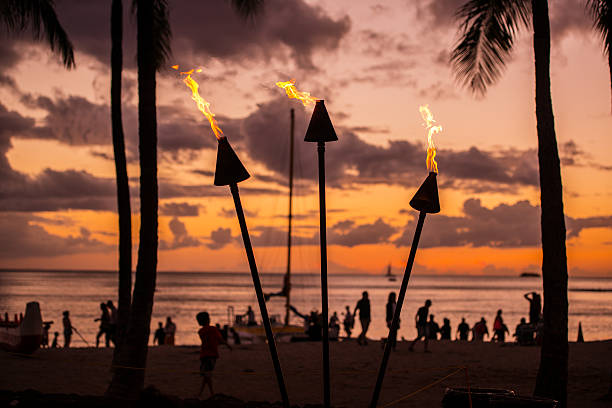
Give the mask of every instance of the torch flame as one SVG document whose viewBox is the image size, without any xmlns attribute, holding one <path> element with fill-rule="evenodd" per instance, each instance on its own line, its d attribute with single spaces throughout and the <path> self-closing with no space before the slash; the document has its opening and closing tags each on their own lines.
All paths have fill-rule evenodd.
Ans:
<svg viewBox="0 0 612 408">
<path fill-rule="evenodd" d="M 290 79 L 289 81 L 281 82 L 276 82 L 276 85 L 281 88 L 285 89 L 286 93 L 289 98 L 294 98 L 300 100 L 303 104 L 305 106 L 316 103 L 317 99 L 321 98 L 316 98 L 310 95 L 310 93 L 298 91 L 294 85 L 295 83 L 295 79 Z"/>
<path fill-rule="evenodd" d="M 426 165 L 427 163 L 427 169 L 431 172 L 438 173 L 437 163 L 435 160 L 436 153 L 437 151 L 433 139 L 433 135 L 438 133 L 442 131 L 442 126 L 434 125 L 435 121 L 433 115 L 429 109 L 429 105 L 424 105 L 419 107 L 419 110 L 424 121 L 425 121 L 425 125 L 428 131 L 428 143 Z"/>
<path fill-rule="evenodd" d="M 195 72 L 198 73 L 203 71 L 199 67 L 198 69 L 193 69 L 179 74 L 184 75 L 183 81 L 192 92 L 192 98 L 195 102 L 199 110 L 206 116 L 215 135 L 218 140 L 223 137 L 223 133 L 214 117 L 215 116 L 210 109 L 210 103 L 200 96 L 198 89 L 199 85 L 190 75 Z M 177 71 L 180 66 L 175 65 L 171 67 Z"/>
</svg>

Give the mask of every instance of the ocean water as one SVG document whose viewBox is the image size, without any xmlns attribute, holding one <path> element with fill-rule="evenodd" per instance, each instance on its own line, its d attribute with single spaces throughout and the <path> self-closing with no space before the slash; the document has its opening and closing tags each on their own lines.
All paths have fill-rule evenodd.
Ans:
<svg viewBox="0 0 612 408">
<path fill-rule="evenodd" d="M 449 318 L 454 332 L 462 316 L 472 325 L 483 316 L 487 320 L 490 332 L 497 309 L 502 309 L 504 320 L 512 333 L 521 317 L 528 317 L 528 303 L 523 297 L 524 293 L 532 291 L 542 292 L 540 278 L 475 276 L 446 276 L 416 275 L 411 277 L 401 317 L 402 321 L 398 337 L 413 338 L 416 334 L 414 315 L 427 298 L 433 301 L 430 311 L 441 326 L 444 317 Z M 113 272 L 73 271 L 44 271 L 20 272 L 0 271 L 0 313 L 8 312 L 10 316 L 24 310 L 28 301 L 40 302 L 44 320 L 54 320 L 51 331 L 61 331 L 61 312 L 70 309 L 73 324 L 90 344 L 94 344 L 98 326 L 94 319 L 99 317 L 99 303 L 111 299 L 117 304 L 117 275 Z M 236 313 L 244 313 L 251 304 L 259 320 L 259 309 L 249 273 L 180 272 L 159 272 L 151 326 L 152 333 L 160 322 L 170 315 L 177 325 L 176 343 L 184 345 L 198 344 L 196 314 L 204 309 L 210 313 L 213 323 L 228 324 L 228 307 L 233 307 Z M 582 323 L 585 341 L 612 339 L 612 279 L 600 278 L 569 278 L 569 339 L 573 342 L 577 338 L 578 322 Z M 393 283 L 383 276 L 359 275 L 329 275 L 329 294 L 330 316 L 336 310 L 342 321 L 341 313 L 348 304 L 352 310 L 364 290 L 368 290 L 372 308 L 372 321 L 367 337 L 377 339 L 386 336 L 385 306 L 389 291 L 399 291 L 401 276 Z M 293 274 L 292 279 L 292 304 L 303 313 L 320 308 L 320 277 L 314 274 Z M 282 274 L 261 274 L 264 291 L 278 291 L 282 284 Z M 270 314 L 284 316 L 284 298 L 272 298 L 267 305 Z M 79 336 L 73 334 L 73 345 L 77 347 L 87 345 Z M 301 325 L 301 319 L 297 318 L 293 322 Z M 359 334 L 358 321 L 354 331 Z"/>
</svg>

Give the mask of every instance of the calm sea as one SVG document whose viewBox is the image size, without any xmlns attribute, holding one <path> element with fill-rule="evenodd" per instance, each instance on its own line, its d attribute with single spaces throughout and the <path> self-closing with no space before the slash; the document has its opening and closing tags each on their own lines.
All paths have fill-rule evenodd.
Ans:
<svg viewBox="0 0 612 408">
<path fill-rule="evenodd" d="M 411 277 L 403 310 L 399 337 L 413 338 L 416 334 L 413 315 L 426 299 L 431 299 L 433 304 L 430 310 L 441 325 L 443 317 L 449 318 L 454 331 L 461 318 L 465 317 L 471 326 L 482 317 L 486 318 L 490 330 L 497 309 L 503 309 L 504 320 L 512 332 L 521 317 L 528 317 L 528 303 L 522 295 L 529 291 L 541 291 L 541 278 L 473 276 L 445 276 L 417 275 Z M 117 278 L 114 272 L 71 271 L 9 272 L 0 272 L 0 313 L 9 312 L 10 316 L 24 310 L 26 302 L 36 301 L 40 303 L 44 320 L 56 321 L 51 330 L 61 332 L 61 311 L 70 310 L 73 324 L 90 344 L 94 344 L 98 326 L 93 319 L 99 316 L 99 303 L 111 299 L 116 303 Z M 213 321 L 222 324 L 228 323 L 228 307 L 232 306 L 237 313 L 243 313 L 249 304 L 259 312 L 249 273 L 177 272 L 159 272 L 152 321 L 152 330 L 169 315 L 177 323 L 177 344 L 198 344 L 196 314 L 204 309 L 210 313 Z M 582 323 L 585 340 L 600 340 L 612 338 L 612 279 L 600 278 L 571 278 L 569 282 L 569 337 L 573 342 L 577 338 L 578 322 Z M 329 280 L 329 295 L 330 315 L 335 310 L 340 315 L 347 304 L 353 309 L 363 290 L 369 291 L 372 307 L 372 321 L 368 337 L 376 339 L 386 336 L 385 305 L 389 291 L 398 291 L 402 279 L 392 282 L 382 276 L 346 275 L 330 275 Z M 313 274 L 295 274 L 292 278 L 292 297 L 294 306 L 303 313 L 320 308 L 320 276 Z M 282 284 L 282 274 L 261 274 L 264 291 L 278 291 Z M 269 313 L 284 316 L 284 298 L 273 298 L 268 304 Z M 73 338 L 74 346 L 86 346 L 76 334 Z"/>
</svg>

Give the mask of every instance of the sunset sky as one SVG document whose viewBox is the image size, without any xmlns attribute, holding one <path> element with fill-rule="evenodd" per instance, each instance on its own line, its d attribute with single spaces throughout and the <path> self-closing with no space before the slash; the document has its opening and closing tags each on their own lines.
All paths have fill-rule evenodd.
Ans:
<svg viewBox="0 0 612 408">
<path fill-rule="evenodd" d="M 324 100 L 340 140 L 327 146 L 329 273 L 382 273 L 391 262 L 397 274 L 407 258 L 417 214 L 407 203 L 428 173 L 425 165 L 427 137 L 418 106 L 428 104 L 444 131 L 437 136 L 441 213 L 426 218 L 415 273 L 512 274 L 541 269 L 539 194 L 534 89 L 533 49 L 529 30 L 522 31 L 501 81 L 479 99 L 455 83 L 447 58 L 458 37 L 453 13 L 465 0 L 370 1 L 266 0 L 264 13 L 253 21 L 240 21 L 226 1 L 170 1 L 173 58 L 157 79 L 160 204 L 159 270 L 244 271 L 248 268 L 228 187 L 212 186 L 217 143 L 205 117 L 197 110 L 178 74 L 169 66 L 202 67 L 204 72 L 194 75 L 220 126 L 253 177 L 239 184 L 260 271 L 282 272 L 285 267 L 289 125 L 289 110 L 296 109 L 296 174 L 294 271 L 318 271 L 318 200 L 316 178 L 316 145 L 302 141 L 313 108 L 287 98 L 274 82 L 296 78 L 296 87 Z M 17 37 L 0 34 L 0 268 L 114 269 L 117 262 L 117 224 L 113 158 L 110 127 L 110 1 L 57 1 L 57 14 L 75 46 L 76 70 L 66 71 L 45 44 L 34 43 L 29 32 Z M 551 79 L 556 131 L 561 156 L 570 276 L 612 276 L 612 124 L 609 71 L 601 42 L 584 10 L 583 0 L 550 0 L 552 35 Z M 130 1 L 125 0 L 123 115 L 132 192 L 134 251 L 138 243 L 137 74 L 135 64 L 135 18 L 130 15 Z"/>
</svg>

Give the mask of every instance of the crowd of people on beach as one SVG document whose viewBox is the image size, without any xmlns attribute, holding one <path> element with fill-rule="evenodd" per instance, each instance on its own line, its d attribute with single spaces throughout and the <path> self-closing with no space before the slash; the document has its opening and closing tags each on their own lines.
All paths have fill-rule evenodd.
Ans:
<svg viewBox="0 0 612 408">
<path fill-rule="evenodd" d="M 423 339 L 425 352 L 429 352 L 427 343 L 431 340 L 452 340 L 451 321 L 445 317 L 441 327 L 435 320 L 435 315 L 429 313 L 432 301 L 428 299 L 417 311 L 414 318 L 418 336 L 410 343 L 409 350 L 414 351 L 414 345 Z M 471 341 L 484 341 L 485 337 L 493 342 L 506 342 L 506 336 L 511 334 L 502 317 L 503 310 L 499 309 L 495 315 L 491 336 L 484 316 L 470 328 L 464 317 L 458 325 L 455 334 L 455 341 L 468 341 L 470 331 L 472 335 Z M 541 317 L 541 296 L 535 292 L 529 292 L 523 295 L 529 302 L 529 323 L 522 317 L 513 335 L 519 345 L 540 344 L 543 325 Z M 361 327 L 361 332 L 357 338 L 357 344 L 362 345 L 368 345 L 366 336 L 371 320 L 371 307 L 368 292 L 364 291 L 361 298 L 357 303 L 351 314 L 350 306 L 346 306 L 343 323 L 347 340 L 351 338 L 358 310 Z M 385 318 L 387 327 L 391 329 L 397 304 L 395 292 L 390 292 L 385 309 Z M 395 331 L 391 333 L 391 337 L 384 340 L 391 343 L 391 348 L 395 349 L 397 341 L 397 329 L 399 329 L 399 322 Z M 333 323 L 330 319 L 330 329 Z"/>
<path fill-rule="evenodd" d="M 415 324 L 417 331 L 417 336 L 411 343 L 410 350 L 414 350 L 414 346 L 420 339 L 424 340 L 426 351 L 429 340 L 451 340 L 452 331 L 449 318 L 444 317 L 442 327 L 435 320 L 435 316 L 428 312 L 432 304 L 431 300 L 426 300 L 424 306 L 420 307 L 415 315 Z M 493 336 L 489 334 L 486 319 L 483 317 L 470 328 L 464 317 L 457 327 L 455 339 L 459 341 L 467 341 L 471 332 L 473 341 L 484 341 L 485 337 L 493 341 L 506 342 L 506 334 L 510 334 L 508 328 L 504 323 L 502 316 L 503 312 L 500 308 L 496 315 L 493 326 Z M 371 321 L 371 307 L 368 292 L 364 291 L 352 312 L 348 304 L 344 313 L 343 325 L 346 340 L 351 338 L 357 315 L 361 326 L 361 331 L 357 338 L 357 344 L 366 346 L 368 342 L 366 337 Z M 525 293 L 525 298 L 530 301 L 529 323 L 523 318 L 517 326 L 514 334 L 519 344 L 531 344 L 539 338 L 532 338 L 541 331 L 540 311 L 541 307 L 541 297 L 535 292 Z M 390 292 L 385 309 L 385 321 L 386 325 L 390 330 L 397 305 L 395 292 Z M 329 321 L 329 331 L 339 330 L 339 319 L 335 311 Z M 397 331 L 395 331 L 390 339 L 384 341 L 391 341 L 391 347 L 395 349 L 397 341 Z"/>
<path fill-rule="evenodd" d="M 344 339 L 351 339 L 355 328 L 355 321 L 359 320 L 361 330 L 356 339 L 359 345 L 368 345 L 367 333 L 371 323 L 371 306 L 368 292 L 364 291 L 352 311 L 348 304 L 342 314 L 342 322 L 337 312 L 333 312 L 327 325 L 332 340 L 340 339 L 341 325 L 344 330 Z M 450 318 L 444 317 L 441 327 L 435 319 L 435 315 L 430 313 L 432 301 L 427 299 L 414 316 L 417 335 L 410 343 L 409 350 L 413 352 L 415 345 L 423 340 L 425 352 L 429 352 L 428 345 L 430 340 L 452 340 L 452 331 Z M 477 341 L 505 342 L 510 332 L 503 319 L 503 310 L 499 309 L 495 315 L 491 333 L 484 315 L 470 327 L 463 316 L 454 333 L 456 341 Z M 529 319 L 521 318 L 512 335 L 519 345 L 540 344 L 543 324 L 541 317 L 541 296 L 535 292 L 529 292 L 523 295 L 529 302 Z M 99 348 L 102 337 L 107 348 L 116 344 L 118 313 L 112 300 L 100 303 L 100 317 L 93 319 L 100 324 L 95 339 L 95 346 Z M 321 341 L 324 325 L 322 314 L 314 310 L 307 314 L 302 314 L 294 306 L 288 307 L 295 315 L 304 319 L 305 333 L 310 341 Z M 154 332 L 153 341 L 155 345 L 174 345 L 177 327 L 169 315 L 164 324 L 158 321 L 158 327 Z M 70 348 L 73 333 L 79 335 L 85 343 L 89 344 L 72 324 L 69 311 L 63 311 L 62 316 L 64 348 Z M 50 346 L 49 332 L 53 321 L 43 321 L 42 347 L 59 348 L 59 334 L 56 330 Z M 395 292 L 390 292 L 385 307 L 385 325 L 391 329 L 397 303 Z M 216 327 L 226 342 L 230 336 L 234 344 L 240 344 L 240 337 L 234 329 L 226 325 L 222 329 L 218 323 Z M 237 319 L 247 326 L 257 326 L 254 310 L 249 305 L 246 312 Z M 398 320 L 397 330 L 391 333 L 391 338 L 383 339 L 382 346 L 388 341 L 394 351 L 397 343 L 397 335 L 400 325 Z M 5 312 L 3 322 L 17 324 L 24 318 L 15 314 L 14 323 Z"/>
</svg>

